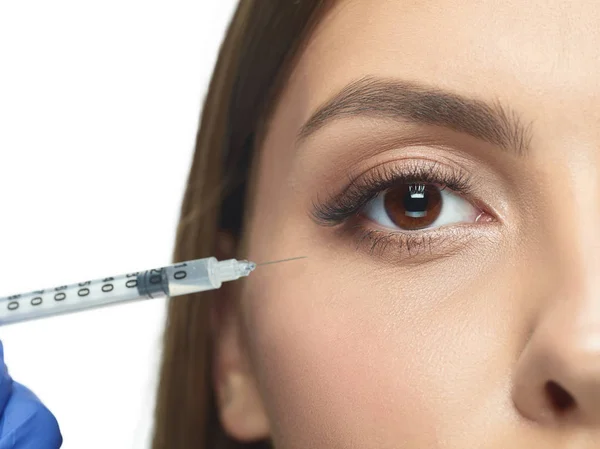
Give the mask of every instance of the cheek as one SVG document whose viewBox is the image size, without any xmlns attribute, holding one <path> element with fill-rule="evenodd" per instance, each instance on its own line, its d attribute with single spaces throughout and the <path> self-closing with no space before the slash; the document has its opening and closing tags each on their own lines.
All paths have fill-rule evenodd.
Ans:
<svg viewBox="0 0 600 449">
<path fill-rule="evenodd" d="M 509 308 L 490 306 L 499 303 L 486 290 L 480 273 L 474 273 L 471 280 L 466 276 L 431 283 L 432 273 L 403 277 L 400 268 L 394 272 L 374 268 L 373 263 L 348 261 L 329 253 L 326 248 L 314 246 L 310 252 L 310 259 L 295 266 L 273 266 L 269 273 L 265 270 L 248 279 L 243 296 L 245 316 L 245 338 L 268 412 L 273 422 L 274 439 L 286 448 L 307 447 L 359 447 L 396 448 L 399 441 L 413 442 L 420 447 L 433 447 L 439 444 L 440 432 L 459 433 L 465 416 L 472 414 L 471 422 L 478 425 L 476 436 L 485 428 L 476 416 L 489 416 L 488 401 L 499 400 L 510 359 L 502 333 L 511 314 Z"/>
<path fill-rule="evenodd" d="M 358 298 L 349 296 L 343 285 L 335 282 L 311 282 L 309 277 L 304 280 L 298 278 L 295 283 L 274 286 L 265 278 L 255 284 L 250 290 L 255 298 L 253 311 L 247 314 L 250 349 L 267 407 L 275 421 L 273 437 L 286 442 L 281 447 L 311 447 L 317 440 L 320 447 L 349 447 L 348 443 L 364 436 L 364 429 L 376 429 L 381 422 L 393 416 L 402 423 L 409 415 L 418 416 L 427 408 L 408 369 L 409 363 L 402 363 L 403 355 L 409 353 L 410 342 L 405 342 L 406 346 L 395 347 L 392 354 L 385 340 L 384 331 L 371 328 L 375 317 L 358 304 Z M 383 329 L 389 326 L 389 321 L 377 323 Z M 402 406 L 396 403 L 397 397 L 402 397 Z"/>
</svg>

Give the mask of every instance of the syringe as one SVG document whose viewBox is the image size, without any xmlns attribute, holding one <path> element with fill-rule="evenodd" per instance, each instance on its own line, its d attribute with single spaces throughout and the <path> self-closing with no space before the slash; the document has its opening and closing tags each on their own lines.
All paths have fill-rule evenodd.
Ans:
<svg viewBox="0 0 600 449">
<path fill-rule="evenodd" d="M 35 319 L 139 300 L 166 297 L 171 297 L 220 288 L 223 282 L 235 280 L 249 275 L 257 266 L 253 261 L 231 259 L 219 261 L 213 256 L 148 270 L 44 289 L 0 298 L 0 326 Z M 299 258 L 281 260 L 282 262 Z"/>
</svg>

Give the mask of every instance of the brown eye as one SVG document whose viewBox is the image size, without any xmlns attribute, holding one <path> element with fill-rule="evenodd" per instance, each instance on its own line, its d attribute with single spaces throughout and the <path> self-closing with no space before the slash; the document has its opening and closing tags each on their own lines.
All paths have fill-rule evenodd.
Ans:
<svg viewBox="0 0 600 449">
<path fill-rule="evenodd" d="M 442 206 L 442 199 L 440 190 L 437 186 L 430 184 L 402 184 L 391 189 L 384 194 L 384 205 L 387 215 L 394 224 L 403 229 L 410 230 L 415 230 L 428 227 L 436 221 L 440 214 Z"/>
<path fill-rule="evenodd" d="M 474 223 L 482 212 L 465 199 L 448 189 L 441 189 L 434 184 L 424 183 L 400 183 L 379 194 L 364 207 L 362 215 L 381 226 L 396 230 L 413 231 L 459 223 Z"/>
</svg>

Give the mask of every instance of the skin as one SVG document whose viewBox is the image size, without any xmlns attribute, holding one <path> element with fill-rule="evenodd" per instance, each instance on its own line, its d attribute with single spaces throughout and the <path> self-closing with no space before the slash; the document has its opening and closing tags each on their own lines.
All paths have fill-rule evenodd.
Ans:
<svg viewBox="0 0 600 449">
<path fill-rule="evenodd" d="M 222 290 L 223 298 L 215 314 L 215 383 L 222 423 L 229 434 L 243 442 L 270 436 L 278 449 L 335 448 L 595 448 L 600 446 L 600 80 L 599 36 L 600 10 L 596 2 L 435 0 L 429 1 L 358 0 L 338 2 L 311 37 L 279 99 L 257 161 L 252 205 L 247 224 L 244 255 L 257 262 L 296 256 L 308 259 L 260 268 L 245 281 Z M 315 223 L 310 214 L 312 202 L 345 189 L 349 173 L 365 173 L 382 164 L 391 166 L 423 158 L 461 167 L 471 180 L 476 201 L 488 212 L 488 220 L 450 225 L 445 230 L 457 238 L 434 239 L 429 249 L 409 256 L 392 242 L 385 251 L 369 252 L 369 245 L 358 245 L 354 235 Z M 420 83 L 484 101 L 500 100 L 531 126 L 530 152 L 520 157 L 464 133 L 370 117 L 352 117 L 331 122 L 298 144 L 297 133 L 313 113 L 346 85 L 367 75 Z M 560 396 L 545 389 L 551 382 L 574 401 L 566 410 L 556 406 Z M 232 251 L 224 236 L 223 253 Z M 364 219 L 363 226 L 379 227 Z"/>
</svg>

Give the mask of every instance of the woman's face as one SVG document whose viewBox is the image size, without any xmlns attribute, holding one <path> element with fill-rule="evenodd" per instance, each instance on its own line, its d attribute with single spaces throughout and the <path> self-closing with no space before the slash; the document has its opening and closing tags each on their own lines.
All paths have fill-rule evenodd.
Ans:
<svg viewBox="0 0 600 449">
<path fill-rule="evenodd" d="M 594 1 L 359 0 L 338 2 L 315 30 L 280 98 L 259 155 L 254 198 L 247 229 L 247 257 L 257 262 L 304 255 L 307 259 L 260 267 L 241 286 L 234 344 L 220 346 L 217 385 L 234 384 L 220 408 L 225 427 L 244 440 L 267 432 L 278 448 L 416 448 L 594 448 L 600 446 L 600 81 L 600 9 Z M 237 402 L 245 413 L 226 413 L 227 404 Z"/>
</svg>

